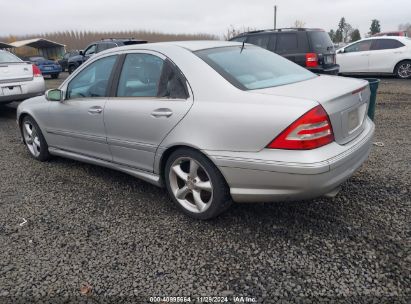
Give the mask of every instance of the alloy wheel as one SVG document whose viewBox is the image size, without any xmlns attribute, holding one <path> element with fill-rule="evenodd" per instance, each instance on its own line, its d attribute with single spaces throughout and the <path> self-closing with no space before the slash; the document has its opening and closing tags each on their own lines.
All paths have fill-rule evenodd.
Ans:
<svg viewBox="0 0 411 304">
<path fill-rule="evenodd" d="M 169 173 L 170 186 L 173 194 L 182 207 L 191 212 L 196 213 L 201 213 L 205 211 L 210 207 L 213 197 L 213 186 L 209 175 L 203 166 L 195 160 L 189 157 L 182 157 L 175 160 L 171 166 Z"/>
<path fill-rule="evenodd" d="M 40 155 L 41 149 L 41 145 L 39 136 L 35 126 L 29 121 L 25 121 L 23 125 L 23 133 L 25 142 L 30 152 L 34 157 L 38 157 Z"/>
<path fill-rule="evenodd" d="M 398 69 L 398 75 L 402 78 L 407 78 L 411 77 L 411 63 L 407 62 L 402 64 L 401 64 Z"/>
</svg>

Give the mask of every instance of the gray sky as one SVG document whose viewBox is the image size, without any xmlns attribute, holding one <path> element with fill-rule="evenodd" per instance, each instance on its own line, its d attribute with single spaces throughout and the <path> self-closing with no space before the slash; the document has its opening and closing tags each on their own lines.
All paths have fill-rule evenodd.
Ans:
<svg viewBox="0 0 411 304">
<path fill-rule="evenodd" d="M 399 24 L 411 22 L 411 0 L 253 0 L 101 0 L 0 0 L 0 36 L 41 33 L 53 31 L 74 30 L 150 30 L 173 33 L 210 33 L 222 36 L 231 24 L 237 28 L 247 27 L 261 29 L 271 28 L 273 24 L 273 5 L 277 3 L 278 9 L 277 27 L 291 27 L 297 19 L 305 22 L 307 27 L 316 27 L 328 30 L 332 28 L 336 29 L 339 20 L 343 15 L 354 28 L 359 28 L 362 35 L 369 31 L 371 19 L 375 18 L 381 21 L 382 31 L 397 30 Z"/>
</svg>

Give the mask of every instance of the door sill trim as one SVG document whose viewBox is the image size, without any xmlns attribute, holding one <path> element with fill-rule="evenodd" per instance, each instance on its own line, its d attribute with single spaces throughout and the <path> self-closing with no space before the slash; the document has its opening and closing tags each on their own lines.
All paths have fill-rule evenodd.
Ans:
<svg viewBox="0 0 411 304">
<path fill-rule="evenodd" d="M 164 187 L 161 181 L 160 176 L 153 173 L 129 167 L 108 161 L 68 151 L 52 147 L 49 147 L 49 153 L 53 155 L 71 159 L 78 161 L 100 166 L 116 170 L 130 175 L 160 187 Z"/>
</svg>

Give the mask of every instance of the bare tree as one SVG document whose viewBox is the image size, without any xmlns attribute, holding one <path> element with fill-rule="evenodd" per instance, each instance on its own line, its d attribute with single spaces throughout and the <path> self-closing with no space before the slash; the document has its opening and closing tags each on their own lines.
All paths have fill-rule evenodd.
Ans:
<svg viewBox="0 0 411 304">
<path fill-rule="evenodd" d="M 304 28 L 306 24 L 303 20 L 295 20 L 294 25 L 295 28 Z"/>
<path fill-rule="evenodd" d="M 406 31 L 408 35 L 408 37 L 411 37 L 411 23 L 407 23 L 403 24 L 400 24 L 398 27 L 399 30 L 402 31 Z"/>
<path fill-rule="evenodd" d="M 229 40 L 234 37 L 239 35 L 245 32 L 255 31 L 256 30 L 255 28 L 247 27 L 247 28 L 243 26 L 242 29 L 238 28 L 236 28 L 232 25 L 230 25 L 226 32 L 223 36 L 224 40 Z"/>
</svg>

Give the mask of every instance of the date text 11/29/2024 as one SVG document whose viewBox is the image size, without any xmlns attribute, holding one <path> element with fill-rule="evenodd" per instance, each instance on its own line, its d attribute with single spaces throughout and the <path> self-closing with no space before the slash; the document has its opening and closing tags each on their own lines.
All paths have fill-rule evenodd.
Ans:
<svg viewBox="0 0 411 304">
<path fill-rule="evenodd" d="M 226 296 L 210 296 L 188 297 L 184 297 L 180 296 L 174 297 L 166 297 L 157 296 L 149 298 L 150 303 L 189 303 L 193 302 L 198 303 L 227 303 L 231 300 L 235 303 L 256 303 L 257 299 L 254 297 L 234 296 L 230 299 Z"/>
</svg>

